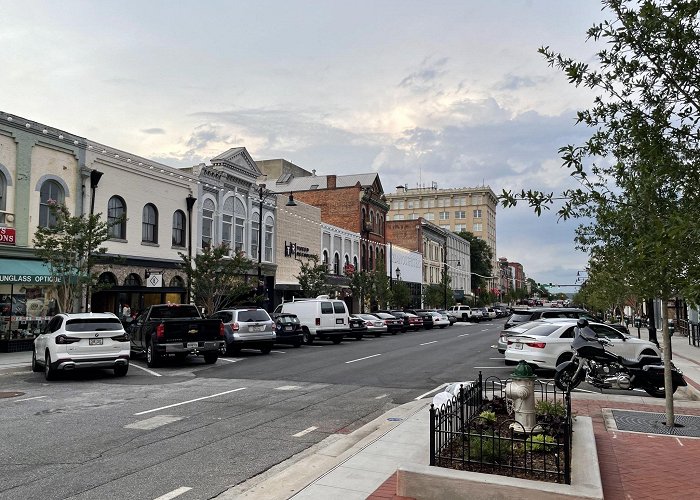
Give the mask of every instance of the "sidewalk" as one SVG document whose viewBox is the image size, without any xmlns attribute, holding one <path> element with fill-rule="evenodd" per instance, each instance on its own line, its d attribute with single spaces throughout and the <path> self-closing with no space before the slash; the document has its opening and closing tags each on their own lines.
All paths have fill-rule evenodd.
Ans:
<svg viewBox="0 0 700 500">
<path fill-rule="evenodd" d="M 256 500 L 286 499 L 303 500 L 324 500 L 328 498 L 342 498 L 346 500 L 384 499 L 407 500 L 396 495 L 396 470 L 403 464 L 416 463 L 428 465 L 429 446 L 428 427 L 430 399 L 423 399 L 396 408 L 348 436 L 336 439 L 328 438 L 312 449 L 273 468 L 261 475 L 237 486 L 220 495 L 219 499 L 242 498 Z M 671 500 L 697 497 L 696 463 L 700 453 L 700 439 L 617 431 L 606 427 L 604 409 L 631 410 L 660 413 L 666 411 L 663 398 L 575 393 L 572 404 L 575 414 L 592 418 L 605 500 L 659 499 Z M 673 363 L 682 370 L 689 386 L 676 392 L 674 406 L 676 415 L 700 415 L 700 349 L 689 345 L 687 337 L 672 337 Z"/>
</svg>

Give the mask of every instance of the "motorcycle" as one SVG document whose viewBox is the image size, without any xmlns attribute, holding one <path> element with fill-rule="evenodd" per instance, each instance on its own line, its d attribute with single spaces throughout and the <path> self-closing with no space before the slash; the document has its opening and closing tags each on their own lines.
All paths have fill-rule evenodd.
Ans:
<svg viewBox="0 0 700 500">
<path fill-rule="evenodd" d="M 652 396 L 661 398 L 665 397 L 664 376 L 664 365 L 662 359 L 657 356 L 642 355 L 637 359 L 628 359 L 605 350 L 605 345 L 614 345 L 611 341 L 605 338 L 598 338 L 585 319 L 580 319 L 577 323 L 575 340 L 571 343 L 574 354 L 572 359 L 557 366 L 554 380 L 557 387 L 566 392 L 573 390 L 583 381 L 601 389 L 629 390 L 640 388 Z M 681 372 L 671 363 L 673 393 L 679 386 L 688 386 Z"/>
</svg>

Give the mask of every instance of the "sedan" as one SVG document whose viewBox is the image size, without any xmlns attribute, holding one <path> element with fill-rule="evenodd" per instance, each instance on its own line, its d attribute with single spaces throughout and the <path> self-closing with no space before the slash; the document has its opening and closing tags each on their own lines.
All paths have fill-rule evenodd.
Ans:
<svg viewBox="0 0 700 500">
<path fill-rule="evenodd" d="M 364 321 L 364 323 L 367 329 L 367 333 L 372 334 L 376 337 L 380 337 L 383 333 L 387 333 L 388 329 L 386 323 L 385 325 L 384 320 L 372 314 L 361 313 L 359 314 L 352 315 L 352 317 L 358 318 Z"/>
<path fill-rule="evenodd" d="M 404 323 L 402 318 L 398 318 L 390 313 L 376 312 L 372 314 L 383 320 L 387 328 L 387 331 L 393 335 L 400 331 L 404 331 Z"/>
<path fill-rule="evenodd" d="M 453 315 L 451 311 L 441 310 L 437 310 L 437 312 L 446 316 L 449 321 L 450 325 L 453 325 L 458 320 L 456 316 Z"/>
<path fill-rule="evenodd" d="M 433 325 L 442 329 L 451 325 L 449 318 L 444 314 L 440 313 L 436 311 L 432 311 L 428 313 L 433 317 Z"/>
<path fill-rule="evenodd" d="M 408 319 L 408 324 L 410 329 L 417 331 L 423 328 L 423 318 L 411 313 L 404 313 Z"/>
<path fill-rule="evenodd" d="M 300 347 L 303 341 L 303 330 L 299 320 L 296 314 L 288 313 L 277 313 L 274 318 L 276 335 L 275 344 L 292 344 L 296 349 Z"/>
<path fill-rule="evenodd" d="M 113 369 L 116 376 L 125 376 L 128 372 L 130 356 L 130 336 L 126 333 L 120 320 L 112 313 L 79 313 L 75 314 L 63 313 L 53 317 L 48 324 L 46 330 L 35 339 L 32 357 L 32 371 L 44 373 L 46 380 L 54 380 L 60 372 L 66 372 L 81 368 L 106 368 Z"/>
<path fill-rule="evenodd" d="M 571 347 L 575 334 L 576 323 L 565 321 L 558 321 L 544 322 L 520 334 L 508 336 L 505 357 L 506 364 L 514 364 L 523 360 L 533 367 L 554 370 L 556 366 L 572 358 L 573 354 Z M 660 352 L 653 343 L 625 335 L 616 329 L 601 323 L 589 323 L 590 328 L 595 332 L 597 337 L 603 337 L 613 343 L 605 348 L 613 353 L 626 358 L 637 359 L 640 355 L 661 356 Z"/>
</svg>

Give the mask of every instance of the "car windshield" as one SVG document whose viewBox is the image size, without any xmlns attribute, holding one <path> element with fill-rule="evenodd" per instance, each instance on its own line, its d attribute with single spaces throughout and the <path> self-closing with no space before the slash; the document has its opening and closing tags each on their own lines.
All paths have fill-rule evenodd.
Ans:
<svg viewBox="0 0 700 500">
<path fill-rule="evenodd" d="M 545 337 L 560 329 L 562 325 L 542 324 L 526 330 L 523 334 L 527 336 L 541 337 Z"/>
<path fill-rule="evenodd" d="M 509 320 L 509 321 L 514 322 L 522 322 L 527 321 L 531 318 L 531 313 L 528 312 L 518 313 L 517 312 L 512 314 Z"/>
<path fill-rule="evenodd" d="M 251 310 L 242 310 L 238 312 L 238 322 L 250 322 L 269 321 L 270 319 L 266 311 L 261 309 L 255 309 Z"/>
<path fill-rule="evenodd" d="M 363 319 L 368 320 L 375 320 L 379 319 L 375 316 L 370 314 L 358 314 L 357 316 Z"/>
<path fill-rule="evenodd" d="M 123 328 L 121 322 L 116 318 L 113 319 L 109 318 L 81 318 L 77 319 L 73 319 L 67 320 L 65 330 L 71 332 L 102 331 L 118 331 Z"/>
<path fill-rule="evenodd" d="M 298 317 L 294 316 L 280 316 L 279 318 L 278 316 L 278 322 L 286 324 L 299 323 Z"/>
<path fill-rule="evenodd" d="M 150 314 L 150 319 L 184 318 L 200 318 L 199 312 L 196 306 L 188 305 L 164 305 L 160 306 L 152 307 Z"/>
</svg>

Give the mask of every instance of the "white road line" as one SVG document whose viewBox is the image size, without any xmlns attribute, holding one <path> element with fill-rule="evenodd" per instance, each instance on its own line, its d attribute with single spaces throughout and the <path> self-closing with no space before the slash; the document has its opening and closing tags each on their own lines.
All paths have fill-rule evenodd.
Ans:
<svg viewBox="0 0 700 500">
<path fill-rule="evenodd" d="M 459 335 L 458 337 L 468 336 L 471 334 L 467 333 L 465 334 Z"/>
<path fill-rule="evenodd" d="M 165 406 L 158 408 L 137 413 L 133 414 L 136 416 L 150 413 L 158 411 L 165 409 L 179 406 L 202 400 L 211 398 L 247 389 L 245 388 L 238 388 L 236 389 L 227 391 L 208 396 L 206 396 L 186 401 Z"/>
<path fill-rule="evenodd" d="M 301 437 L 317 429 L 317 427 L 313 426 L 293 435 L 293 437 Z"/>
<path fill-rule="evenodd" d="M 378 396 L 373 399 L 377 399 L 376 400 L 382 399 L 388 396 L 388 394 L 385 394 Z"/>
<path fill-rule="evenodd" d="M 345 364 L 348 364 L 363 360 L 379 356 L 381 356 L 381 354 L 377 354 L 369 356 L 368 356 L 349 361 L 346 361 Z"/>
<path fill-rule="evenodd" d="M 45 398 L 48 396 L 37 396 L 35 397 L 31 397 L 18 400 L 13 401 L 16 402 L 14 403 L 25 401 L 33 400 L 38 399 Z"/>
<path fill-rule="evenodd" d="M 439 341 L 432 341 L 430 342 L 419 344 L 421 346 L 428 345 L 433 343 L 437 343 Z"/>
<path fill-rule="evenodd" d="M 140 369 L 155 376 L 159 376 L 158 377 L 162 376 L 162 375 L 151 370 L 134 363 L 130 363 L 130 366 Z"/>
<path fill-rule="evenodd" d="M 192 489 L 191 487 L 180 487 L 153 500 L 170 500 L 179 496 L 188 491 Z"/>
<path fill-rule="evenodd" d="M 285 386 L 281 386 L 276 388 L 276 390 L 286 391 L 300 389 L 301 387 L 302 386 L 291 385 L 287 385 Z"/>
<path fill-rule="evenodd" d="M 684 445 L 679 438 L 676 438 L 677 441 L 679 445 L 683 447 Z"/>
<path fill-rule="evenodd" d="M 506 368 L 505 364 L 500 366 L 476 366 L 472 368 L 479 369 L 495 369 Z"/>
<path fill-rule="evenodd" d="M 159 415 L 124 426 L 124 428 L 136 429 L 143 430 L 151 430 L 183 419 L 185 417 L 180 417 L 168 415 Z"/>
<path fill-rule="evenodd" d="M 235 359 L 223 358 L 219 357 L 218 359 L 222 361 L 224 361 L 234 363 L 241 361 L 246 358 L 233 358 Z"/>
<path fill-rule="evenodd" d="M 444 388 L 447 384 L 442 384 L 440 385 L 434 389 L 419 396 L 415 398 L 415 400 L 419 400 L 429 395 L 439 391 Z"/>
<path fill-rule="evenodd" d="M 286 354 L 286 351 L 285 351 L 284 351 L 273 350 L 269 352 L 273 353 Z"/>
</svg>

